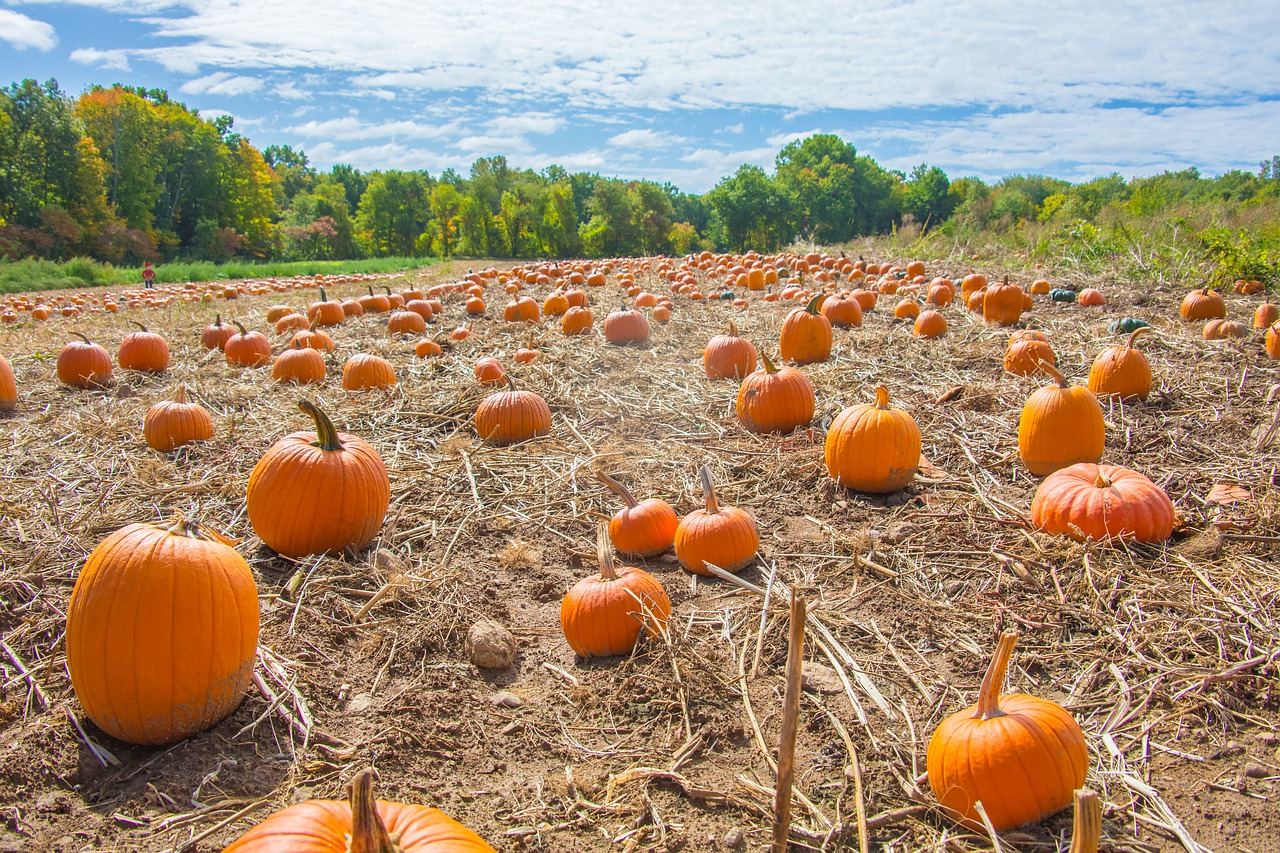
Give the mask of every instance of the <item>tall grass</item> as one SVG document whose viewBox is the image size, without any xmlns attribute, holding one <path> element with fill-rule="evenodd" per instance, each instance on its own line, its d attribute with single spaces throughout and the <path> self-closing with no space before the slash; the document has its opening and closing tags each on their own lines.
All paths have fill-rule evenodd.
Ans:
<svg viewBox="0 0 1280 853">
<path fill-rule="evenodd" d="M 209 262 L 169 263 L 155 266 L 156 283 L 171 283 L 326 274 L 384 273 L 397 272 L 439 263 L 438 259 L 422 258 L 389 257 L 346 261 L 245 262 L 217 264 Z M 63 263 L 41 260 L 0 261 L 0 293 L 10 293 L 65 289 L 80 289 L 109 286 L 140 286 L 142 282 L 142 267 L 119 267 L 85 258 L 76 258 Z"/>
</svg>

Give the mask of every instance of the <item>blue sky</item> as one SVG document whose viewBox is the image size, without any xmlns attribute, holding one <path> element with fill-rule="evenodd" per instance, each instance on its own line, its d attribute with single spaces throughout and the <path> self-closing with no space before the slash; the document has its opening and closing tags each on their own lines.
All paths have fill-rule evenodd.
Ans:
<svg viewBox="0 0 1280 853">
<path fill-rule="evenodd" d="M 891 0 L 828 3 L 546 0 L 332 2 L 328 0 L 0 0 L 0 83 L 53 77 L 72 95 L 95 83 L 158 86 L 207 117 L 230 113 L 237 129 L 259 148 L 282 143 L 303 150 L 321 170 L 341 161 L 363 169 L 466 169 L 479 157 L 503 154 L 514 166 L 539 170 L 550 164 L 611 176 L 669 181 L 687 192 L 704 192 L 747 162 L 772 170 L 775 156 L 785 143 L 818 132 L 837 134 L 886 167 L 906 172 L 919 163 L 941 166 L 953 179 L 973 174 L 991 182 L 1013 172 L 1043 174 L 1079 181 L 1116 172 L 1130 177 L 1195 166 L 1208 176 L 1237 168 L 1253 171 L 1280 148 L 1280 3 L 1083 0 L 1079 2 Z"/>
</svg>

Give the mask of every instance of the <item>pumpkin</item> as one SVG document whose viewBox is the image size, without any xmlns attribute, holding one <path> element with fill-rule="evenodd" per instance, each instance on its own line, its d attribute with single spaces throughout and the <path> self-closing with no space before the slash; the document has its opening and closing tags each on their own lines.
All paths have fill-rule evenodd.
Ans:
<svg viewBox="0 0 1280 853">
<path fill-rule="evenodd" d="M 563 291 L 557 290 L 549 294 L 544 301 L 542 307 L 542 313 L 547 316 L 561 316 L 569 309 L 570 305 Z"/>
<path fill-rule="evenodd" d="M 561 322 L 562 332 L 567 335 L 586 334 L 592 330 L 594 323 L 594 318 L 590 309 L 584 306 L 573 305 L 562 315 Z"/>
<path fill-rule="evenodd" d="M 1003 362 L 1004 370 L 1015 375 L 1028 376 L 1036 374 L 1042 361 L 1056 366 L 1056 356 L 1050 344 L 1046 341 L 1034 339 L 1019 339 L 1010 342 L 1006 350 Z"/>
<path fill-rule="evenodd" d="M 1066 288 L 1055 288 L 1049 293 L 1052 302 L 1062 302 L 1075 303 L 1079 297 L 1076 291 Z"/>
<path fill-rule="evenodd" d="M 535 392 L 516 389 L 511 379 L 507 377 L 508 388 L 487 397 L 478 405 L 474 420 L 475 426 L 480 438 L 490 444 L 504 446 L 548 434 L 551 426 L 551 412 L 545 400 Z"/>
<path fill-rule="evenodd" d="M 1220 293 L 1207 287 L 1187 293 L 1180 307 L 1180 316 L 1187 321 L 1198 321 L 1226 317 L 1225 303 Z"/>
<path fill-rule="evenodd" d="M 1065 378 L 1054 366 L 1041 363 L 1041 370 L 1053 378 L 1054 384 L 1040 388 L 1029 397 L 1022 410 L 1018 431 L 1019 452 L 1026 467 L 1036 476 L 1045 476 L 1061 468 L 1080 462 L 1098 462 L 1104 450 L 1105 428 L 1102 409 L 1095 395 L 1083 386 L 1069 386 Z"/>
<path fill-rule="evenodd" d="M 286 315 L 277 320 L 275 324 L 276 334 L 281 335 L 288 333 L 306 329 L 310 327 L 312 321 L 308 319 L 306 315 L 295 312 Z"/>
<path fill-rule="evenodd" d="M 506 321 L 511 322 L 537 322 L 540 316 L 538 304 L 532 297 L 525 296 L 513 299 L 504 308 L 503 314 Z"/>
<path fill-rule="evenodd" d="M 728 572 L 736 572 L 752 563 L 759 549 L 759 537 L 754 519 L 747 511 L 731 506 L 720 506 L 714 490 L 710 470 L 704 465 L 699 472 L 705 503 L 704 508 L 695 510 L 683 517 L 677 525 L 674 541 L 675 554 L 682 567 L 697 574 L 711 575 L 705 564 L 710 563 Z"/>
<path fill-rule="evenodd" d="M 161 335 L 151 332 L 143 325 L 135 322 L 140 331 L 128 333 L 122 340 L 117 353 L 117 362 L 122 369 L 126 369 L 156 373 L 166 371 L 170 359 L 168 344 Z"/>
<path fill-rule="evenodd" d="M 895 319 L 908 319 L 913 320 L 918 317 L 920 310 L 919 304 L 913 298 L 904 298 L 895 305 L 894 312 Z"/>
<path fill-rule="evenodd" d="M 342 302 L 335 300 L 328 300 L 324 288 L 320 286 L 319 291 L 320 300 L 308 306 L 307 316 L 312 326 L 334 326 L 342 323 L 346 318 L 347 314 Z"/>
<path fill-rule="evenodd" d="M 1265 284 L 1260 280 L 1255 279 L 1251 280 L 1246 280 L 1242 279 L 1235 282 L 1233 288 L 1234 293 L 1249 295 L 1254 295 L 1261 293 L 1265 290 Z"/>
<path fill-rule="evenodd" d="M 1009 347 L 1020 341 L 1035 341 L 1048 342 L 1049 338 L 1044 331 L 1037 329 L 1019 329 L 1011 333 L 1008 343 Z"/>
<path fill-rule="evenodd" d="M 273 379 L 277 382 L 303 384 L 323 382 L 326 374 L 325 358 L 319 350 L 302 346 L 295 342 L 291 347 L 281 352 L 274 362 L 272 372 Z"/>
<path fill-rule="evenodd" d="M 344 300 L 340 304 L 343 309 L 345 317 L 355 317 L 362 316 L 364 312 L 364 307 L 355 299 L 349 298 Z"/>
<path fill-rule="evenodd" d="M 960 294 L 963 302 L 967 305 L 972 294 L 984 290 L 988 285 L 988 281 L 984 274 L 978 273 L 972 273 L 962 278 Z"/>
<path fill-rule="evenodd" d="M 267 547 L 290 558 L 364 548 L 372 541 L 382 524 L 391 497 L 388 473 L 377 451 L 360 437 L 338 432 L 326 414 L 305 398 L 298 406 L 313 419 L 316 431 L 297 431 L 278 440 L 263 454 L 251 473 L 247 489 L 247 512 L 251 526 Z"/>
<path fill-rule="evenodd" d="M 1088 307 L 1095 307 L 1104 305 L 1106 301 L 1104 296 L 1097 288 L 1085 288 L 1077 294 L 1077 304 Z"/>
<path fill-rule="evenodd" d="M 985 322 L 1003 325 L 1012 325 L 1020 319 L 1024 305 L 1024 292 L 1021 287 L 1010 283 L 1006 275 L 1003 282 L 990 285 L 983 296 L 982 313 Z"/>
<path fill-rule="evenodd" d="M 1029 293 L 1037 295 L 1045 295 L 1050 293 L 1051 287 L 1049 283 L 1046 279 L 1041 278 L 1033 281 L 1029 289 Z"/>
<path fill-rule="evenodd" d="M 780 358 L 802 364 L 822 362 L 829 359 L 832 346 L 832 329 L 830 321 L 818 312 L 824 294 L 820 293 L 811 298 L 805 307 L 793 309 L 784 320 L 779 337 Z"/>
<path fill-rule="evenodd" d="M 365 311 L 373 313 L 382 313 L 391 310 L 391 301 L 387 295 L 376 294 L 372 291 L 372 287 L 367 285 L 367 295 L 358 298 L 358 302 Z"/>
<path fill-rule="evenodd" d="M 1146 356 L 1134 346 L 1138 337 L 1151 331 L 1149 325 L 1135 328 L 1125 344 L 1109 346 L 1099 353 L 1091 365 L 1087 386 L 1090 391 L 1099 396 L 1114 396 L 1122 398 L 1135 398 L 1145 400 L 1149 394 L 1152 383 L 1152 371 Z"/>
<path fill-rule="evenodd" d="M 845 488 L 872 493 L 892 493 L 900 490 L 912 481 L 919 466 L 922 443 L 919 429 L 909 414 L 889 405 L 889 392 L 882 385 L 876 389 L 875 404 L 861 404 L 846 408 L 834 418 L 828 430 L 824 446 L 824 458 L 828 474 Z"/>
<path fill-rule="evenodd" d="M 1152 543 L 1165 541 L 1171 536 L 1175 520 L 1175 510 L 1166 492 L 1142 474 L 1119 466 L 1078 463 L 1051 473 L 1037 488 L 1031 507 L 1031 520 L 1042 531 L 1056 535 L 1065 535 L 1075 539 L 1097 539 L 1120 538 Z"/>
<path fill-rule="evenodd" d="M 382 389 L 394 387 L 397 383 L 394 367 L 386 359 L 370 354 L 357 354 L 348 359 L 343 368 L 341 385 L 347 391 L 362 391 L 378 388 Z"/>
<path fill-rule="evenodd" d="M 1139 328 L 1150 326 L 1147 322 L 1138 318 L 1130 317 L 1126 317 L 1110 323 L 1109 331 L 1114 334 L 1129 334 Z"/>
<path fill-rule="evenodd" d="M 918 315 L 913 326 L 913 336 L 928 339 L 940 337 L 946 334 L 947 328 L 947 322 L 944 316 L 938 311 L 931 309 L 926 309 Z"/>
<path fill-rule="evenodd" d="M 442 347 L 435 341 L 428 338 L 422 338 L 415 343 L 414 348 L 416 357 L 425 358 L 442 355 Z"/>
<path fill-rule="evenodd" d="M 179 516 L 167 524 L 134 523 L 109 535 L 93 550 L 76 579 L 67 612 L 66 661 L 74 691 L 87 716 L 108 735 L 135 745 L 161 745 L 176 742 L 216 724 L 235 710 L 249 687 L 259 632 L 259 606 L 253 572 L 227 539 L 195 522 Z"/>
<path fill-rule="evenodd" d="M 222 350 L 226 341 L 236 333 L 233 327 L 221 323 L 220 314 L 216 314 L 214 323 L 207 326 L 202 333 L 201 340 L 203 348 Z"/>
<path fill-rule="evenodd" d="M 664 630 L 671 611 L 670 601 L 660 581 L 642 569 L 630 567 L 615 568 L 605 526 L 601 524 L 597 531 L 597 550 L 600 567 L 600 574 L 579 580 L 563 597 L 560 613 L 562 629 L 567 642 L 576 654 L 584 658 L 631 653 L 643 630 L 657 633 Z"/>
<path fill-rule="evenodd" d="M 1270 357 L 1274 359 L 1280 359 L 1280 322 L 1277 322 L 1267 329 L 1264 340 L 1264 346 L 1265 350 Z"/>
<path fill-rule="evenodd" d="M 69 386 L 81 388 L 93 388 L 102 387 L 112 379 L 112 362 L 109 353 L 101 346 L 92 342 L 81 333 L 71 332 L 82 340 L 68 342 L 60 351 L 57 359 L 56 370 L 59 380 Z"/>
<path fill-rule="evenodd" d="M 373 799 L 372 771 L 365 769 L 356 774 L 350 785 L 349 801 L 307 800 L 277 812 L 233 842 L 222 853 L 394 853 L 494 853 L 493 848 L 474 832 L 434 807 Z"/>
<path fill-rule="evenodd" d="M 518 349 L 513 357 L 515 363 L 523 365 L 531 363 L 540 357 L 542 353 L 536 346 L 533 339 L 532 332 L 526 345 Z"/>
<path fill-rule="evenodd" d="M 648 321 L 644 314 L 637 310 L 628 309 L 624 305 L 607 315 L 602 326 L 602 332 L 607 343 L 618 345 L 643 344 L 649 339 L 649 326 Z"/>
<path fill-rule="evenodd" d="M 822 315 L 827 318 L 832 326 L 845 328 L 852 327 L 861 327 L 863 322 L 863 309 L 858 300 L 851 297 L 834 294 L 822 301 L 819 310 Z"/>
<path fill-rule="evenodd" d="M 235 322 L 239 332 L 228 339 L 223 348 L 226 361 L 233 366 L 260 367 L 271 361 L 271 345 L 266 336 L 257 331 L 248 331 L 241 323 Z"/>
<path fill-rule="evenodd" d="M 435 311 L 431 304 L 427 300 L 420 298 L 406 300 L 404 310 L 413 312 L 419 315 L 425 322 L 433 319 Z"/>
<path fill-rule="evenodd" d="M 144 435 L 147 445 L 160 452 L 169 452 L 192 441 L 209 440 L 213 435 L 213 426 L 210 413 L 197 403 L 186 403 L 185 386 L 178 385 L 172 401 L 159 401 L 150 407 L 144 419 Z"/>
<path fill-rule="evenodd" d="M 1236 339 L 1248 337 L 1248 329 L 1242 323 L 1218 318 L 1207 321 L 1202 331 L 1202 335 L 1205 340 L 1224 340 L 1229 338 Z"/>
<path fill-rule="evenodd" d="M 1001 687 L 1019 633 L 1012 631 L 1003 634 L 983 681 L 976 704 L 944 719 L 930 738 L 926 758 L 930 787 L 944 810 L 973 828 L 983 827 L 974 804 L 980 800 L 995 831 L 1006 830 L 1045 818 L 1071 804 L 1074 790 L 1083 786 L 1090 762 L 1083 733 L 1071 714 L 1052 701 L 1023 694 L 1001 695 Z"/>
<path fill-rule="evenodd" d="M 318 328 L 318 316 L 313 318 L 308 328 L 293 333 L 287 348 L 300 347 L 310 348 L 325 353 L 333 353 L 335 349 L 334 341 L 327 333 Z"/>
<path fill-rule="evenodd" d="M 1264 329 L 1269 327 L 1280 320 L 1280 307 L 1272 303 L 1264 303 L 1256 309 L 1254 316 L 1253 323 L 1253 329 Z"/>
<path fill-rule="evenodd" d="M 13 411 L 17 405 L 17 389 L 15 377 L 10 364 L 4 356 L 0 355 L 0 411 Z"/>
<path fill-rule="evenodd" d="M 426 329 L 426 322 L 422 315 L 416 312 L 402 309 L 398 309 L 390 313 L 387 323 L 388 333 L 394 335 L 416 335 L 424 333 Z"/>
<path fill-rule="evenodd" d="M 649 557 L 662 553 L 672 546 L 678 521 L 674 509 L 662 499 L 653 498 L 637 501 L 628 489 L 618 481 L 603 472 L 598 472 L 597 476 L 605 485 L 622 499 L 626 505 L 612 516 L 608 526 L 609 535 L 614 547 L 622 554 L 634 556 Z"/>
<path fill-rule="evenodd" d="M 396 310 L 403 309 L 405 302 L 405 298 L 400 294 L 392 292 L 388 286 L 384 285 L 382 287 L 386 295 L 388 302 L 388 310 Z"/>
<path fill-rule="evenodd" d="M 955 290 L 949 279 L 937 279 L 931 283 L 927 291 L 926 302 L 939 307 L 944 307 L 950 304 L 953 300 L 955 296 Z"/>
<path fill-rule="evenodd" d="M 763 367 L 750 374 L 742 381 L 736 401 L 737 416 L 744 428 L 753 433 L 789 433 L 799 426 L 811 422 L 815 407 L 815 393 L 812 383 L 803 372 L 789 367 L 777 368 L 767 355 L 762 355 Z"/>
<path fill-rule="evenodd" d="M 729 320 L 727 334 L 713 336 L 705 347 L 703 355 L 704 371 L 709 379 L 742 378 L 749 374 L 755 369 L 757 362 L 757 352 L 753 344 L 748 340 L 739 336 L 734 322 Z"/>
<path fill-rule="evenodd" d="M 269 307 L 266 313 L 266 318 L 267 322 L 273 324 L 279 321 L 283 317 L 295 312 L 291 306 L 283 305 L 274 305 Z"/>
<path fill-rule="evenodd" d="M 478 381 L 483 384 L 502 384 L 506 378 L 506 372 L 500 361 L 494 357 L 488 356 L 478 359 L 474 366 L 474 372 Z"/>
</svg>

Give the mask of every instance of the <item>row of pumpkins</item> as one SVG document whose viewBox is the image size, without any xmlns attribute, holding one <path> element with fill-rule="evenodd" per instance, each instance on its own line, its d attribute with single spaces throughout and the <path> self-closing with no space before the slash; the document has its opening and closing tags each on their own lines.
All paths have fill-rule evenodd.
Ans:
<svg viewBox="0 0 1280 853">
<path fill-rule="evenodd" d="M 234 710 L 248 686 L 257 638 L 256 586 L 246 563 L 219 535 L 180 517 L 168 526 L 130 525 L 109 537 L 94 551 L 77 581 L 68 615 L 68 664 L 76 691 L 90 718 L 108 733 L 138 743 L 168 743 L 210 726 Z M 980 799 L 997 830 L 1015 826 L 1065 807 L 1088 769 L 1083 737 L 1071 716 L 1053 703 L 1028 697 L 999 697 L 1013 639 L 1006 637 L 992 662 L 977 705 L 946 720 L 936 731 L 928 752 L 931 785 L 945 808 L 969 822 L 979 819 L 972 803 Z M 267 451 L 250 476 L 247 498 L 249 521 L 265 544 L 294 557 L 367 545 L 380 527 L 389 499 L 389 481 L 377 451 L 357 437 L 338 433 L 322 411 L 303 401 L 317 429 L 287 436 Z M 1038 525 L 1071 535 L 1122 535 L 1145 539 L 1167 538 L 1173 515 L 1167 496 L 1140 474 L 1058 458 L 1034 473 L 1053 473 L 1038 490 L 1032 509 Z M 705 506 L 678 521 L 672 507 L 653 497 L 639 502 L 614 478 L 601 477 L 627 504 L 609 521 L 608 536 L 621 553 L 646 556 L 674 547 L 682 566 L 706 573 L 706 562 L 734 571 L 754 560 L 759 539 L 748 512 L 718 504 L 708 470 L 702 469 Z M 643 629 L 667 619 L 671 606 L 659 582 L 639 568 L 616 568 L 602 533 L 599 575 L 581 580 L 564 598 L 561 616 L 566 639 L 578 654 L 615 654 L 631 650 Z M 920 435 L 909 415 L 888 405 L 888 393 L 881 387 L 875 403 L 849 408 L 831 424 L 825 454 L 829 473 L 846 487 L 895 492 L 911 480 L 919 463 Z M 727 372 L 716 356 L 723 346 L 742 350 L 732 326 L 725 342 L 712 339 L 703 355 L 708 376 L 745 376 L 739 396 L 739 415 L 747 429 L 783 433 L 812 418 L 813 387 L 798 369 L 775 366 L 766 356 L 761 371 L 736 362 Z M 175 584 L 174 598 L 150 602 L 153 617 L 126 625 L 112 624 L 110 604 L 123 596 L 142 603 L 151 572 L 173 573 L 184 565 L 202 577 L 219 578 L 218 593 L 199 618 L 172 620 L 172 612 L 193 613 L 192 591 Z M 477 412 L 479 434 L 499 445 L 549 431 L 550 410 L 538 395 L 509 388 L 485 400 L 501 400 L 494 422 L 511 428 L 485 430 Z M 195 674 L 195 692 L 163 708 L 145 704 L 168 692 L 135 682 L 134 673 L 179 671 Z M 965 750 L 1015 757 L 1013 765 L 1056 766 L 1060 771 L 1008 786 L 1009 766 L 975 774 Z M 1101 455 L 1101 410 L 1087 389 L 1071 389 L 1058 373 L 1055 385 L 1035 393 L 1054 397 L 1048 411 L 1091 397 L 1099 429 L 1093 462 Z M 438 813 L 431 819 L 457 841 L 488 846 Z M 782 350 L 788 325 L 816 322 L 813 303 L 787 317 Z M 336 507 L 322 478 L 335 476 L 349 484 Z M 237 843 L 248 846 L 278 831 L 270 820 Z M 121 647 L 121 637 L 135 655 L 161 655 L 141 668 Z M 217 648 L 212 660 L 192 661 L 190 649 Z M 1018 738 L 1030 725 L 1044 733 L 1032 744 Z M 1091 504 L 1095 529 L 1075 511 Z M 180 623 L 191 635 L 177 638 L 167 628 Z M 369 811 L 363 800 L 352 788 L 356 811 Z M 883 464 L 868 472 L 863 462 L 868 456 Z M 297 820 L 301 805 L 279 815 Z M 136 709 L 130 719 L 121 719 L 118 708 Z M 787 426 L 806 407 L 810 416 Z M 801 340 L 811 343 L 815 335 L 808 329 Z M 1093 432 L 1069 427 L 1072 435 Z M 108 656 L 106 637 L 115 638 Z M 239 628 L 225 637 L 227 624 Z"/>
</svg>

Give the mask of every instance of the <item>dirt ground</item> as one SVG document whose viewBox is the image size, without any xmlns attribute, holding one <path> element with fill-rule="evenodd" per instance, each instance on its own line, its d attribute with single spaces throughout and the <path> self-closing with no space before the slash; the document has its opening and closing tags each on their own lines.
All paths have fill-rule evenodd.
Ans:
<svg viewBox="0 0 1280 853">
<path fill-rule="evenodd" d="M 198 342 L 216 312 L 267 332 L 267 306 L 313 302 L 314 289 L 3 326 L 0 343 L 19 380 L 20 406 L 0 427 L 0 851 L 217 851 L 278 808 L 311 797 L 340 798 L 357 769 L 376 767 L 380 798 L 435 804 L 503 850 L 762 850 L 768 846 L 786 647 L 785 610 L 719 579 L 694 579 L 668 556 L 644 564 L 667 587 L 674 609 L 667 640 L 647 639 L 632 657 L 576 660 L 558 626 L 561 595 L 595 566 L 594 527 L 620 505 L 593 475 L 608 470 L 641 497 L 663 497 L 682 515 L 700 506 L 697 467 L 710 465 L 723 503 L 750 510 L 761 529 L 761 558 L 740 577 L 764 587 L 771 575 L 807 595 L 819 626 L 806 648 L 813 682 L 802 700 L 793 842 L 797 849 L 859 850 L 859 812 L 874 850 L 988 850 L 993 845 L 939 813 L 923 776 L 926 742 L 941 718 L 972 703 L 1000 630 L 1022 631 L 1007 688 L 1057 700 L 1082 724 L 1092 758 L 1088 782 L 1104 799 L 1104 850 L 1266 851 L 1280 847 L 1280 601 L 1280 497 L 1273 415 L 1280 372 L 1256 334 L 1243 342 L 1208 342 L 1176 316 L 1182 292 L 1128 292 L 1101 282 L 1109 304 L 1097 310 L 1040 298 L 1022 324 L 1047 330 L 1065 375 L 1082 383 L 1115 318 L 1137 315 L 1159 330 L 1142 341 L 1158 387 L 1147 403 L 1107 406 L 1107 461 L 1142 470 L 1170 493 L 1184 524 L 1167 547 L 1078 544 L 1032 532 L 1026 519 L 1037 482 L 1018 461 L 1015 427 L 1023 400 L 1043 381 L 1004 374 L 1001 361 L 1008 334 L 953 304 L 945 339 L 917 341 L 884 296 L 859 329 L 837 330 L 833 359 L 804 368 L 818 391 L 814 424 L 785 437 L 750 435 L 733 417 L 737 383 L 704 378 L 700 352 L 730 317 L 759 348 L 776 353 L 778 328 L 795 303 L 676 299 L 674 315 L 643 347 L 608 347 L 598 333 L 573 340 L 545 321 L 531 328 L 543 356 L 528 367 L 511 364 L 531 327 L 503 322 L 496 285 L 471 338 L 426 361 L 369 313 L 330 330 L 338 346 L 319 388 L 277 387 L 267 370 L 234 370 Z M 236 539 L 255 572 L 262 609 L 257 681 L 237 711 L 213 729 L 166 749 L 132 747 L 104 735 L 83 714 L 70 686 L 62 638 L 70 589 L 87 554 L 113 529 L 181 510 Z M 376 544 L 364 553 L 291 561 L 267 551 L 247 524 L 244 496 L 250 470 L 272 441 L 310 424 L 296 406 L 304 395 L 380 451 L 392 478 L 392 505 Z M 843 407 L 871 400 L 878 383 L 919 423 L 929 464 L 902 494 L 874 498 L 837 489 L 821 467 L 824 428 Z M 105 391 L 74 391 L 56 383 L 54 357 L 75 330 L 114 350 L 135 318 L 168 337 L 173 364 L 164 376 L 120 371 Z M 554 412 L 551 436 L 505 449 L 481 445 L 470 421 L 484 395 L 471 367 L 480 355 L 498 354 L 521 387 L 541 393 Z M 143 413 L 181 380 L 214 415 L 215 439 L 162 456 L 143 444 Z M 515 665 L 500 673 L 476 669 L 462 648 L 469 625 L 487 617 L 511 629 L 520 643 Z M 359 351 L 391 359 L 400 380 L 394 391 L 348 394 L 339 385 L 342 362 Z M 1071 822 L 1067 812 L 1001 837 L 1002 850 L 1065 850 Z M 452 280 L 466 270 L 456 264 L 386 281 L 395 289 Z M 613 278 L 592 292 L 597 328 L 621 295 Z M 1205 500 L 1216 483 L 1242 484 L 1250 496 L 1227 506 Z M 430 329 L 446 332 L 464 321 L 455 296 Z M 1229 316 L 1248 321 L 1259 298 L 1228 295 Z M 929 274 L 965 274 L 961 262 L 931 260 Z M 363 284 L 330 285 L 338 299 L 363 293 Z M 654 293 L 670 288 L 649 271 L 637 280 Z"/>
</svg>

